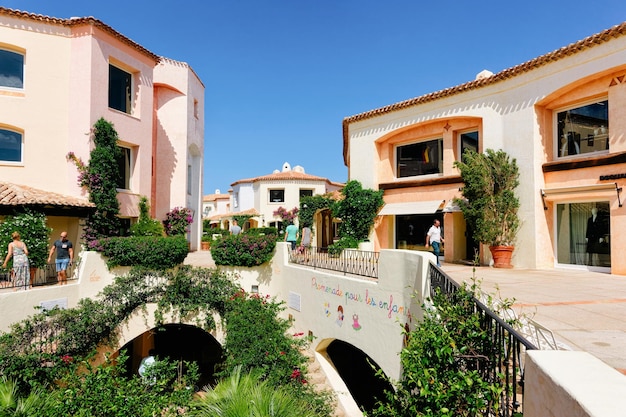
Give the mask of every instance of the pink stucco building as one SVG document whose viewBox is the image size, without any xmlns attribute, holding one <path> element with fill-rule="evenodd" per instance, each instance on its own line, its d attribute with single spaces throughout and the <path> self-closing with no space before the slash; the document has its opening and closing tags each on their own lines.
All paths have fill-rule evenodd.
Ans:
<svg viewBox="0 0 626 417">
<path fill-rule="evenodd" d="M 78 242 L 80 231 L 79 221 L 89 209 L 87 193 L 77 185 L 77 168 L 66 159 L 67 152 L 73 152 L 86 163 L 93 145 L 89 131 L 101 117 L 114 124 L 124 156 L 117 164 L 123 178 L 118 189 L 122 220 L 129 226 L 137 217 L 139 196 L 148 196 L 154 218 L 162 220 L 173 207 L 186 207 L 194 210 L 194 226 L 188 237 L 192 250 L 199 246 L 201 226 L 201 203 L 204 127 L 204 85 L 188 64 L 158 56 L 94 17 L 63 19 L 39 15 L 0 7 L 0 188 L 0 215 L 10 213 L 15 204 L 42 208 L 49 216 L 49 225 L 56 230 L 67 230 L 72 240 Z"/>
</svg>

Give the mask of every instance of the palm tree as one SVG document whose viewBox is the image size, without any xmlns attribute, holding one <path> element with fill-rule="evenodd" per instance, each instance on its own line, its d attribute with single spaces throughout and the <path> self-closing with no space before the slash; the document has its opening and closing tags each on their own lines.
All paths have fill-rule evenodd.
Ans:
<svg viewBox="0 0 626 417">
<path fill-rule="evenodd" d="M 3 376 L 0 380 L 0 417 L 10 416 L 25 417 L 32 417 L 41 416 L 42 411 L 46 408 L 47 398 L 43 390 L 37 389 L 33 391 L 25 398 L 18 398 L 17 385 L 12 381 Z"/>
<path fill-rule="evenodd" d="M 261 380 L 261 374 L 254 372 L 242 375 L 240 365 L 233 370 L 232 375 L 220 382 L 214 387 L 206 387 L 199 398 L 195 402 L 195 410 L 193 415 L 204 417 L 212 416 L 229 417 L 315 417 L 316 413 L 309 407 L 307 403 L 295 397 L 295 395 L 280 387 L 276 388 Z"/>
</svg>

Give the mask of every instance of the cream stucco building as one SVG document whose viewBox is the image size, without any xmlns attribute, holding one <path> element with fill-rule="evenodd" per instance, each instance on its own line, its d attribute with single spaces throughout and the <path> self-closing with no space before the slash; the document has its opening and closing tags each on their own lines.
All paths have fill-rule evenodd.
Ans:
<svg viewBox="0 0 626 417">
<path fill-rule="evenodd" d="M 248 225 L 240 225 L 245 228 L 250 227 L 263 227 L 268 226 L 282 229 L 282 220 L 273 214 L 278 208 L 282 207 L 288 211 L 300 207 L 300 199 L 305 196 L 322 195 L 340 190 L 345 185 L 325 178 L 306 173 L 303 167 L 299 166 L 292 167 L 289 163 L 285 162 L 280 170 L 275 170 L 270 174 L 239 180 L 231 184 L 229 205 L 230 211 L 226 213 L 221 212 L 210 217 L 211 221 L 220 224 L 222 228 L 228 228 L 234 215 L 246 215 L 251 216 Z M 332 243 L 332 235 L 328 233 L 319 233 L 314 241 L 317 246 L 327 246 L 328 243 Z M 321 227 L 321 224 L 332 226 L 330 218 L 323 219 L 318 218 L 317 223 L 314 227 Z M 321 241 L 323 235 L 326 241 Z"/>
<path fill-rule="evenodd" d="M 529 268 L 569 267 L 626 274 L 626 259 L 618 255 L 626 245 L 626 209 L 621 191 L 626 182 L 626 58 L 626 22 L 575 43 L 495 74 L 483 70 L 473 81 L 345 118 L 343 122 L 345 163 L 349 169 L 349 178 L 358 180 L 366 187 L 384 190 L 385 207 L 381 211 L 373 237 L 377 248 L 423 248 L 425 233 L 435 218 L 442 221 L 445 238 L 445 262 L 472 261 L 477 250 L 483 264 L 489 262 L 489 251 L 474 242 L 462 215 L 452 202 L 453 198 L 461 196 L 462 181 L 453 162 L 460 159 L 464 150 L 502 149 L 517 159 L 521 174 L 517 193 L 520 197 L 522 226 L 516 242 L 513 262 L 516 267 Z"/>
<path fill-rule="evenodd" d="M 198 248 L 201 235 L 201 200 L 204 139 L 204 85 L 188 64 L 158 56 L 97 19 L 91 17 L 63 19 L 18 11 L 0 7 L 0 183 L 9 190 L 19 190 L 26 186 L 35 191 L 22 199 L 20 205 L 37 207 L 47 212 L 50 226 L 57 230 L 68 230 L 71 239 L 77 242 L 80 235 L 79 219 L 89 210 L 86 192 L 77 185 L 77 168 L 65 158 L 70 151 L 87 163 L 93 144 L 90 133 L 95 122 L 101 117 L 112 123 L 118 134 L 123 156 L 118 165 L 123 178 L 117 191 L 125 226 L 129 226 L 138 217 L 138 202 L 141 195 L 149 198 L 153 217 L 162 220 L 173 207 L 186 207 L 193 210 L 195 223 L 188 237 L 192 249 Z M 0 199 L 2 215 L 12 211 L 10 200 Z"/>
</svg>

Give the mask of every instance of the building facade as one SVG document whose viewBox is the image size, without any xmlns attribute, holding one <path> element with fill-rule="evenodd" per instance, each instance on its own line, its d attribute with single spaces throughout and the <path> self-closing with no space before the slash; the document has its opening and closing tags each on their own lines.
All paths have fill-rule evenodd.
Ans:
<svg viewBox="0 0 626 417">
<path fill-rule="evenodd" d="M 219 222 L 222 228 L 228 228 L 233 216 L 238 215 L 252 216 L 248 225 L 239 225 L 245 227 L 276 227 L 281 231 L 283 227 L 280 217 L 273 215 L 282 206 L 287 212 L 300 207 L 300 199 L 305 196 L 322 195 L 340 190 L 344 184 L 335 182 L 325 178 L 305 173 L 304 167 L 298 166 L 293 167 L 285 161 L 281 170 L 276 170 L 270 174 L 260 176 L 252 178 L 239 180 L 233 183 L 229 191 L 230 199 L 230 212 L 217 214 L 211 217 L 211 222 Z"/>
<path fill-rule="evenodd" d="M 204 85 L 187 64 L 158 56 L 93 17 L 60 19 L 0 7 L 0 178 L 3 183 L 29 187 L 58 195 L 87 200 L 86 191 L 78 186 L 76 166 L 65 158 L 70 151 L 87 163 L 93 146 L 91 133 L 94 123 L 101 118 L 111 122 L 118 134 L 123 156 L 116 167 L 123 176 L 118 188 L 120 216 L 127 227 L 138 217 L 138 203 L 141 196 L 149 197 L 153 217 L 163 221 L 167 212 L 174 207 L 186 207 L 194 211 L 196 223 L 188 237 L 192 249 L 199 247 L 204 133 Z M 68 230 L 75 242 L 80 235 L 79 215 L 70 208 L 48 218 L 51 228 Z"/>
<path fill-rule="evenodd" d="M 519 213 L 522 223 L 512 261 L 516 267 L 529 268 L 569 267 L 626 274 L 626 260 L 617 255 L 626 243 L 620 232 L 626 227 L 626 213 L 621 192 L 626 180 L 626 79 L 626 22 L 570 45 L 495 74 L 483 70 L 473 81 L 349 117 L 343 120 L 344 160 L 349 169 L 349 178 L 358 180 L 366 187 L 384 190 L 385 205 L 372 237 L 377 248 L 424 249 L 425 234 L 435 218 L 442 222 L 445 239 L 445 262 L 480 261 L 484 264 L 490 261 L 489 251 L 474 241 L 453 199 L 461 196 L 462 180 L 453 162 L 461 159 L 465 150 L 502 149 L 517 160 L 520 170 L 520 185 L 517 190 L 521 205 Z"/>
</svg>

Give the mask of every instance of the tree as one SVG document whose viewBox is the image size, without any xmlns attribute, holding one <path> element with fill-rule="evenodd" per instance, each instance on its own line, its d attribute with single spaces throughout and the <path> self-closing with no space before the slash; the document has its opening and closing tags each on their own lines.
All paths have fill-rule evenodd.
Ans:
<svg viewBox="0 0 626 417">
<path fill-rule="evenodd" d="M 341 238 L 346 237 L 352 238 L 359 242 L 367 240 L 378 212 L 384 203 L 383 196 L 383 190 L 376 191 L 369 189 L 363 189 L 361 183 L 355 180 L 350 180 L 341 191 L 344 196 L 343 200 L 338 201 L 334 207 L 334 216 L 340 218 L 339 235 Z"/>
<path fill-rule="evenodd" d="M 518 215 L 519 201 L 514 191 L 519 184 L 519 171 L 515 158 L 510 158 L 507 153 L 501 150 L 495 151 L 488 148 L 484 154 L 469 151 L 464 154 L 464 162 L 456 161 L 455 165 L 460 171 L 464 184 L 462 192 L 464 198 L 454 200 L 459 205 L 467 223 L 473 231 L 476 240 L 491 246 L 508 246 L 513 245 L 520 223 Z"/>
<path fill-rule="evenodd" d="M 94 125 L 93 132 L 94 148 L 90 154 L 89 165 L 85 164 L 71 152 L 66 156 L 74 162 L 79 170 L 79 184 L 89 190 L 89 200 L 95 204 L 97 210 L 88 216 L 83 236 L 90 248 L 99 238 L 119 235 L 120 226 L 119 213 L 119 203 L 117 199 L 117 188 L 121 178 L 118 169 L 118 162 L 122 155 L 120 148 L 117 144 L 118 136 L 112 124 L 101 117 Z"/>
</svg>

